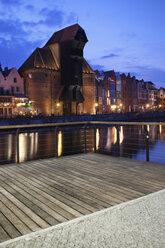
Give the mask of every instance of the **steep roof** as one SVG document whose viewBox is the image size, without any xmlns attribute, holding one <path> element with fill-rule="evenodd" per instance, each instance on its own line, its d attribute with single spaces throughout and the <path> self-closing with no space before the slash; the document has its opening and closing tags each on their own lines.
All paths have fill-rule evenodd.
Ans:
<svg viewBox="0 0 165 248">
<path fill-rule="evenodd" d="M 43 48 L 37 48 L 24 63 L 19 69 L 19 72 L 22 72 L 31 69 L 37 69 L 41 68 L 43 69 L 60 70 L 60 64 L 57 58 L 57 56 L 56 58 L 53 52 L 52 54 L 51 48 L 47 47 Z M 91 74 L 95 73 L 94 72 L 85 59 L 83 57 L 82 68 L 83 73 Z"/>
<path fill-rule="evenodd" d="M 46 69 L 59 70 L 59 62 L 49 47 L 44 47 L 46 48 L 36 48 L 35 50 L 30 56 L 19 69 L 19 71 L 24 71 L 29 69 L 42 68 Z"/>
<path fill-rule="evenodd" d="M 54 33 L 52 36 L 45 45 L 44 47 L 50 46 L 51 44 L 58 43 L 68 40 L 73 40 L 76 36 L 78 31 L 84 32 L 83 33 L 84 37 L 87 43 L 87 38 L 85 34 L 85 32 L 78 24 L 74 24 L 74 25 L 67 27 Z"/>
<path fill-rule="evenodd" d="M 59 56 L 56 56 L 55 51 L 53 53 L 50 45 L 55 43 L 60 42 L 67 40 L 71 40 L 77 37 L 79 34 L 81 39 L 81 33 L 80 35 L 79 31 L 83 33 L 83 39 L 87 39 L 85 33 L 85 31 L 77 24 L 73 24 L 75 25 L 70 26 L 59 31 L 54 33 L 53 35 L 46 44 L 43 48 L 36 48 L 35 50 L 24 63 L 19 69 L 19 73 L 25 71 L 29 69 L 36 69 L 40 68 L 47 69 L 56 70 L 60 70 L 60 65 Z M 82 67 L 83 73 L 87 73 L 91 74 L 95 73 L 83 57 Z"/>
</svg>

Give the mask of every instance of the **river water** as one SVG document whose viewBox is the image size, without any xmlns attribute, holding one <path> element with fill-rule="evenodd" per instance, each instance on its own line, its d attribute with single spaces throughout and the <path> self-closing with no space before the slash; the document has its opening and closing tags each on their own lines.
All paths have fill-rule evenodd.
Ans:
<svg viewBox="0 0 165 248">
<path fill-rule="evenodd" d="M 15 132 L 0 132 L 0 164 L 3 164 L 17 162 L 18 157 L 19 155 L 19 162 L 25 162 L 23 161 L 38 159 L 54 157 L 58 154 L 60 156 L 84 152 L 85 148 L 85 139 L 86 141 L 86 148 L 87 152 L 93 152 L 95 148 L 97 152 L 103 153 L 115 156 L 120 155 L 120 156 L 145 161 L 146 159 L 146 137 L 144 129 L 144 126 L 119 126 L 119 141 L 117 141 L 117 129 L 113 126 L 98 126 L 96 129 L 96 139 L 94 133 L 94 128 L 88 127 L 85 133 L 83 128 L 79 127 L 71 128 L 67 127 L 59 129 L 57 134 L 55 133 L 55 129 L 45 129 L 25 130 L 19 133 L 18 140 Z M 165 163 L 165 126 L 160 125 L 154 126 L 147 126 L 149 134 L 149 155 L 150 161 Z M 17 155 L 17 140 L 19 143 L 19 150 Z M 58 141 L 56 145 L 56 136 Z"/>
</svg>

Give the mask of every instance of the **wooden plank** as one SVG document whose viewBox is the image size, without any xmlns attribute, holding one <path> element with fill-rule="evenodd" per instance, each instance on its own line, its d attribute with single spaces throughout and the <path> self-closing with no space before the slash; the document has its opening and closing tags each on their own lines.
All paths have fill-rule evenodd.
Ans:
<svg viewBox="0 0 165 248">
<path fill-rule="evenodd" d="M 16 216 L 14 212 L 13 212 L 9 209 L 8 208 L 1 200 L 0 202 L 0 208 L 3 215 L 11 222 L 13 226 L 15 226 L 18 231 L 22 234 L 26 234 L 32 231 Z"/>
<path fill-rule="evenodd" d="M 21 202 L 14 196 L 9 192 L 2 187 L 0 187 L 0 192 L 4 192 L 3 193 L 6 197 L 7 198 L 17 207 L 23 211 L 30 219 L 31 217 L 33 221 L 41 228 L 45 228 L 49 227 L 49 224 L 42 219 L 36 214 L 32 211 L 24 204 Z M 11 191 L 12 193 L 12 190 Z"/>
<path fill-rule="evenodd" d="M 10 237 L 2 227 L 1 225 L 0 228 L 0 243 L 9 239 L 10 239 Z"/>
<path fill-rule="evenodd" d="M 40 229 L 40 227 L 29 217 L 21 210 L 12 202 L 5 197 L 1 192 L 0 194 L 0 198 L 3 204 L 7 206 L 7 208 L 17 216 L 25 225 L 29 227 L 31 231 L 36 231 Z"/>
</svg>

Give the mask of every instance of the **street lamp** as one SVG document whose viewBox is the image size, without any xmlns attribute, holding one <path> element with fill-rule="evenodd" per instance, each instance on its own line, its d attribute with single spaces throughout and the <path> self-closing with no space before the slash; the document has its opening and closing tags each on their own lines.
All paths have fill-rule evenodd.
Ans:
<svg viewBox="0 0 165 248">
<path fill-rule="evenodd" d="M 59 111 L 60 103 L 59 102 L 55 105 L 57 106 L 57 111 L 59 117 Z"/>
<path fill-rule="evenodd" d="M 96 115 L 97 113 L 98 108 L 97 110 L 98 107 L 98 103 L 95 103 L 95 111 Z"/>
</svg>

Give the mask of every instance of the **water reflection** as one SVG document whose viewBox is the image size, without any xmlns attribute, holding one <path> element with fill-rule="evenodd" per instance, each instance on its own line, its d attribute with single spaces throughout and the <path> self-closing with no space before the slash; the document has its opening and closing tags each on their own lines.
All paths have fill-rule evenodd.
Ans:
<svg viewBox="0 0 165 248">
<path fill-rule="evenodd" d="M 120 127 L 119 138 L 119 142 L 121 145 L 124 139 L 124 135 L 123 126 Z"/>
<path fill-rule="evenodd" d="M 19 136 L 19 161 L 22 162 L 26 160 L 27 154 L 27 133 L 20 133 Z"/>
<path fill-rule="evenodd" d="M 162 125 L 159 125 L 159 132 L 161 135 L 162 131 Z"/>
<path fill-rule="evenodd" d="M 19 161 L 22 162 L 29 160 L 41 158 L 55 157 L 56 153 L 59 156 L 77 153 L 84 152 L 85 146 L 84 130 L 80 127 L 75 128 L 61 128 L 58 133 L 58 139 L 57 152 L 56 149 L 56 137 L 55 130 L 40 130 L 33 132 L 28 132 L 20 133 L 18 137 L 19 143 Z M 112 126 L 110 127 L 103 127 L 99 126 L 96 130 L 96 139 L 94 136 L 94 129 L 90 126 L 86 131 L 86 151 L 93 151 L 94 143 L 95 142 L 97 152 L 106 153 L 117 156 L 119 154 L 122 156 L 136 159 L 145 160 L 146 152 L 146 136 L 144 126 L 119 126 L 119 140 L 117 143 L 117 128 Z M 147 124 L 147 129 L 149 133 L 150 160 L 158 162 L 165 163 L 165 157 L 163 151 L 165 148 L 165 126 L 161 125 L 154 126 L 150 125 L 149 127 Z M 17 152 L 17 143 L 16 134 L 6 133 L 0 133 L 0 164 L 12 162 L 16 162 Z"/>
<path fill-rule="evenodd" d="M 58 136 L 58 157 L 62 155 L 62 133 L 63 132 L 59 131 Z"/>
<path fill-rule="evenodd" d="M 12 157 L 12 152 L 13 148 L 12 141 L 13 137 L 12 134 L 9 134 L 8 137 L 8 141 L 7 146 L 8 144 L 7 155 L 7 159 L 10 161 Z"/>
<path fill-rule="evenodd" d="M 99 142 L 100 138 L 99 129 L 96 129 L 96 150 L 100 149 L 99 148 Z"/>
</svg>

